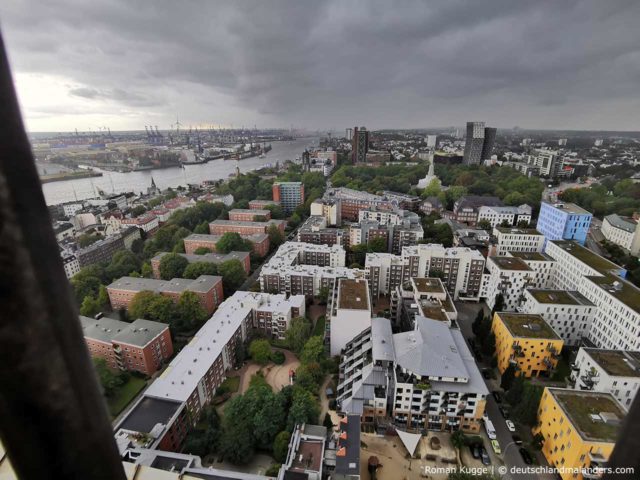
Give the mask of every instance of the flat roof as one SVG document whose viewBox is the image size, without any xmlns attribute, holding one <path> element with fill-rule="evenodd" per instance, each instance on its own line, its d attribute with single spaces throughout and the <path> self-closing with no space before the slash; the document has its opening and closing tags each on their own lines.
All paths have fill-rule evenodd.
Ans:
<svg viewBox="0 0 640 480">
<path fill-rule="evenodd" d="M 412 278 L 412 281 L 415 285 L 417 291 L 421 293 L 446 293 L 442 281 L 438 278 L 429 277 L 427 278 Z"/>
<path fill-rule="evenodd" d="M 516 235 L 535 235 L 542 236 L 542 234 L 534 228 L 507 227 L 503 227 L 497 226 L 498 227 L 493 227 L 501 233 Z"/>
<path fill-rule="evenodd" d="M 261 222 L 251 221 L 229 220 L 225 220 L 219 219 L 209 223 L 209 225 L 222 225 L 245 226 L 264 226 L 286 224 L 285 220 L 272 219 L 267 221 Z M 257 210 L 248 210 L 254 212 Z"/>
<path fill-rule="evenodd" d="M 541 339 L 552 339 L 556 340 L 560 338 L 543 318 L 542 315 L 534 314 L 507 312 L 497 312 L 497 314 L 514 337 Z"/>
<path fill-rule="evenodd" d="M 531 271 L 531 268 L 527 265 L 525 261 L 517 257 L 494 256 L 489 257 L 498 268 L 502 270 L 521 271 Z"/>
<path fill-rule="evenodd" d="M 559 247 L 577 259 L 581 261 L 597 271 L 601 273 L 607 273 L 613 270 L 619 271 L 623 268 L 573 241 L 561 240 L 554 240 L 550 242 Z"/>
<path fill-rule="evenodd" d="M 217 243 L 221 239 L 223 235 L 201 234 L 191 234 L 183 239 L 186 241 L 193 241 L 206 242 Z M 254 233 L 252 234 L 240 234 L 241 238 L 249 240 L 255 243 L 260 243 L 265 240 L 269 236 L 265 233 Z"/>
<path fill-rule="evenodd" d="M 545 289 L 529 289 L 527 290 L 534 298 L 534 299 L 540 303 L 547 304 L 578 305 L 593 306 L 593 304 L 585 297 L 580 293 L 576 291 L 555 290 Z"/>
<path fill-rule="evenodd" d="M 583 348 L 588 355 L 610 375 L 616 376 L 635 377 L 640 377 L 640 352 L 628 352 L 617 350 L 611 350 L 588 348 Z"/>
<path fill-rule="evenodd" d="M 587 214 L 591 215 L 591 212 L 589 212 L 583 208 L 574 203 L 562 202 L 551 203 L 549 202 L 543 201 L 540 203 L 546 204 L 556 209 L 566 212 L 570 214 L 580 214 L 582 215 Z"/>
<path fill-rule="evenodd" d="M 533 261 L 555 261 L 553 258 L 546 254 L 538 252 L 508 252 L 514 257 L 519 258 L 524 260 Z"/>
<path fill-rule="evenodd" d="M 236 259 L 242 261 L 247 257 L 250 256 L 250 252 L 246 251 L 233 251 L 226 254 L 212 252 L 200 255 L 194 254 L 179 253 L 179 255 L 186 259 L 190 263 L 194 263 L 201 262 L 218 264 L 229 260 Z M 164 256 L 169 254 L 169 252 L 161 252 L 152 258 L 152 261 L 160 261 Z"/>
<path fill-rule="evenodd" d="M 611 295 L 635 311 L 640 313 L 640 290 L 636 286 L 625 280 L 613 274 L 607 274 L 603 276 L 587 276 L 586 278 L 605 290 Z"/>
<path fill-rule="evenodd" d="M 566 389 L 548 388 L 549 392 L 556 400 L 580 435 L 587 440 L 606 442 L 616 442 L 620 429 L 620 425 L 626 414 L 610 394 Z M 604 421 L 592 418 L 592 415 L 599 415 L 603 413 L 616 415 L 618 421 L 609 423 Z"/>
<path fill-rule="evenodd" d="M 159 422 L 165 426 L 183 404 L 181 402 L 144 396 L 127 415 L 118 426 L 118 428 L 141 433 L 150 433 Z"/>
<path fill-rule="evenodd" d="M 368 294 L 368 285 L 365 279 L 340 279 L 339 283 L 338 298 L 338 308 L 342 309 L 361 310 L 370 310 Z"/>
</svg>

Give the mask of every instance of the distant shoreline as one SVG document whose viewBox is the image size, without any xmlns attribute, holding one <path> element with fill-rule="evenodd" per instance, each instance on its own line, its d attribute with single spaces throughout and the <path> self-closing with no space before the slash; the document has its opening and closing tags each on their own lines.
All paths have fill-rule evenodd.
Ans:
<svg viewBox="0 0 640 480">
<path fill-rule="evenodd" d="M 54 174 L 44 175 L 40 176 L 40 180 L 42 184 L 54 182 L 70 180 L 86 178 L 95 177 L 100 177 L 104 174 L 100 172 L 92 172 L 82 171 L 80 172 L 66 172 Z"/>
</svg>

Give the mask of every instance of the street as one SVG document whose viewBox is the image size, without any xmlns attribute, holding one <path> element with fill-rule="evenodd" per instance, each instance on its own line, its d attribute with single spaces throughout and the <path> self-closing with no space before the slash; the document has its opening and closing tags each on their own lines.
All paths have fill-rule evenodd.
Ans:
<svg viewBox="0 0 640 480">
<path fill-rule="evenodd" d="M 523 468 L 527 467 L 519 451 L 520 447 L 515 444 L 512 438 L 512 434 L 508 429 L 504 418 L 498 409 L 498 405 L 492 394 L 487 395 L 485 411 L 495 428 L 497 439 L 502 451 L 501 458 L 505 465 L 510 469 L 514 467 Z M 471 325 L 476 316 L 479 309 L 485 307 L 485 303 L 471 303 L 455 302 L 455 306 L 458 311 L 458 324 L 463 335 L 467 342 L 474 336 L 472 330 Z M 525 479 L 537 479 L 550 480 L 554 479 L 553 475 L 545 474 L 530 474 L 520 473 L 515 475 L 507 474 L 502 478 L 510 478 L 514 480 Z M 495 456 L 487 439 L 486 434 L 483 428 L 482 436 L 485 440 L 485 447 L 489 453 L 494 466 L 499 466 L 495 461 Z M 485 380 L 485 384 L 490 392 L 497 389 L 496 380 Z M 489 367 L 483 362 L 477 362 L 479 369 Z M 536 452 L 531 451 L 532 456 Z"/>
</svg>

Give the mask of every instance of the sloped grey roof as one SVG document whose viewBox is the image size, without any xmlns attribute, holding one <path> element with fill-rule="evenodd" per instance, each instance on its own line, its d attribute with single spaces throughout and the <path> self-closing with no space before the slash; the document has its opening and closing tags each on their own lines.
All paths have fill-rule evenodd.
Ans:
<svg viewBox="0 0 640 480">
<path fill-rule="evenodd" d="M 372 356 L 374 360 L 393 361 L 395 356 L 393 341 L 393 336 L 390 321 L 389 319 L 377 317 L 371 319 L 371 332 Z"/>
<path fill-rule="evenodd" d="M 433 377 L 445 377 L 468 378 L 469 375 L 453 337 L 452 331 L 446 323 L 419 316 L 416 316 L 417 330 L 397 334 L 393 336 L 397 364 L 403 368 L 417 375 Z"/>
</svg>

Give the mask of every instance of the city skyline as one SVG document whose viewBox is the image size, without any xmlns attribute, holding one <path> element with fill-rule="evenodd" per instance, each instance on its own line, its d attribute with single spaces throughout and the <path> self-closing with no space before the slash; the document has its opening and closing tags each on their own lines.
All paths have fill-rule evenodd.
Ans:
<svg viewBox="0 0 640 480">
<path fill-rule="evenodd" d="M 511 2 L 449 2 L 445 5 L 427 6 L 418 1 L 392 5 L 329 1 L 303 5 L 290 2 L 193 3 L 189 9 L 166 3 L 153 10 L 132 8 L 125 2 L 66 2 L 67 6 L 9 1 L 0 6 L 0 16 L 27 128 L 31 131 L 95 131 L 106 126 L 114 130 L 141 130 L 150 123 L 166 130 L 179 119 L 185 125 L 268 127 L 293 126 L 312 129 L 336 129 L 362 124 L 373 130 L 392 126 L 404 128 L 432 125 L 460 125 L 473 118 L 504 129 L 509 127 L 588 130 L 640 130 L 635 114 L 640 103 L 633 95 L 638 74 L 637 49 L 640 37 L 635 24 L 640 8 L 635 2 L 582 2 L 516 5 Z"/>
</svg>

